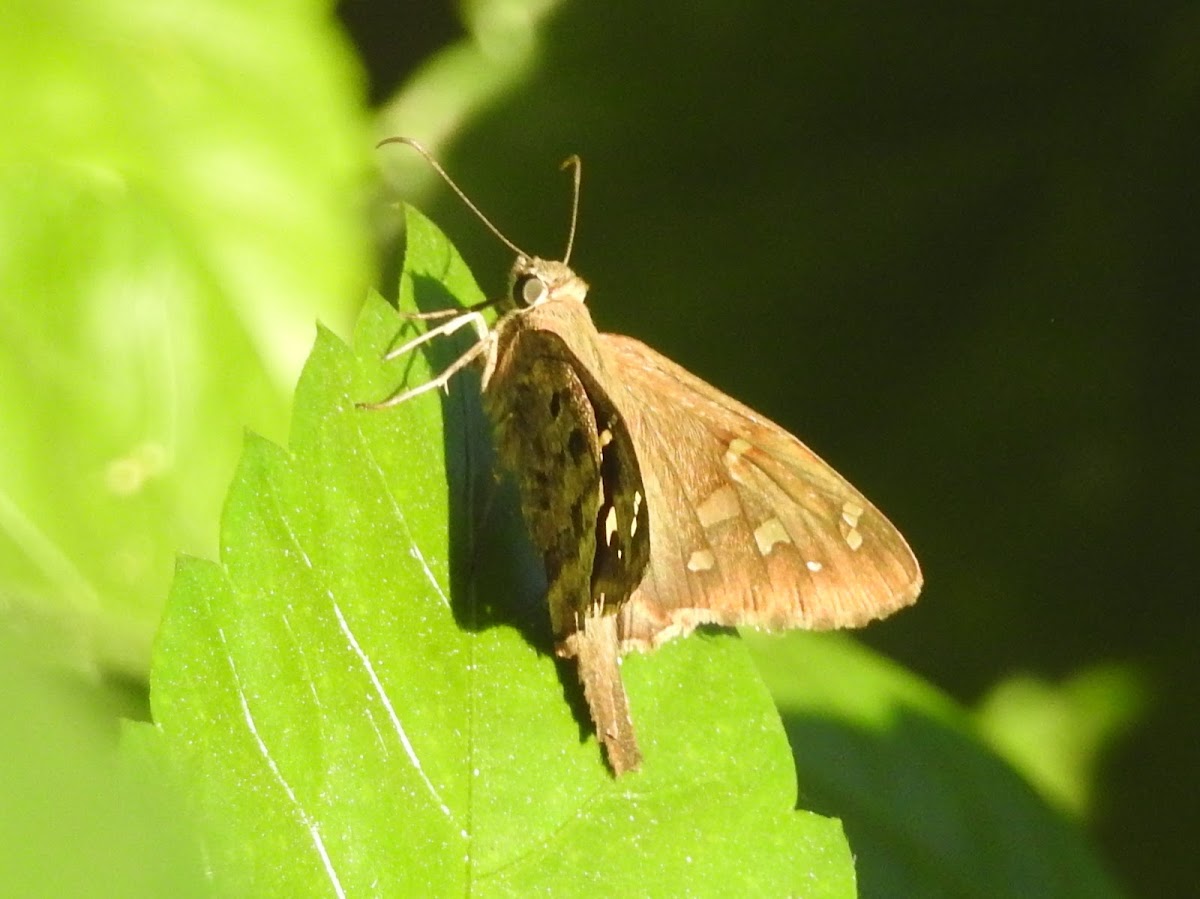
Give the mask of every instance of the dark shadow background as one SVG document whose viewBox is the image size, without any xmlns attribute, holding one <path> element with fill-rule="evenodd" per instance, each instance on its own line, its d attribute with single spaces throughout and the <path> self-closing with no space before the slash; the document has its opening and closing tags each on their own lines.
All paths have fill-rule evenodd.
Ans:
<svg viewBox="0 0 1200 899">
<path fill-rule="evenodd" d="M 467 191 L 520 246 L 555 256 L 564 242 L 569 182 L 555 167 L 572 151 L 584 157 L 583 204 L 574 267 L 592 283 L 591 306 L 600 329 L 634 334 L 800 435 L 885 509 L 910 539 L 926 570 L 927 590 L 917 608 L 867 632 L 864 638 L 971 706 L 1005 676 L 1027 672 L 1053 681 L 1104 661 L 1134 663 L 1153 687 L 1149 714 L 1107 754 L 1090 829 L 1127 888 L 1142 896 L 1187 895 L 1193 888 L 1196 821 L 1200 607 L 1190 570 L 1197 548 L 1198 386 L 1200 250 L 1200 6 L 1181 2 L 808 4 L 780 2 L 639 4 L 635 19 L 604 4 L 565 5 L 548 20 L 525 83 L 465 122 L 439 154 Z M 347 2 L 341 11 L 371 70 L 373 98 L 383 103 L 433 51 L 464 34 L 452 10 L 427 4 L 375 5 Z M 489 292 L 501 290 L 511 255 L 442 193 L 424 209 L 452 236 Z"/>
</svg>

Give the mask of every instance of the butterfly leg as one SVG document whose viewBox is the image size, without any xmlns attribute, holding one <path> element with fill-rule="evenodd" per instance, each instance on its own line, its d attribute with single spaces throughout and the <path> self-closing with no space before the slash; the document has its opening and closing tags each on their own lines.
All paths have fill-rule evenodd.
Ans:
<svg viewBox="0 0 1200 899">
<path fill-rule="evenodd" d="M 384 357 L 384 361 L 389 361 L 404 355 L 419 346 L 439 336 L 449 335 L 467 325 L 473 326 L 482 342 L 488 337 L 489 330 L 481 313 L 477 311 L 471 311 L 465 313 L 461 313 L 449 321 L 425 332 L 402 345 L 387 352 Z"/>
<path fill-rule="evenodd" d="M 494 339 L 481 314 L 476 311 L 463 314 L 440 326 L 424 333 L 386 354 L 385 361 L 399 357 L 438 336 L 451 334 L 468 324 L 473 326 L 479 336 L 478 341 L 438 376 L 423 384 L 405 391 L 399 391 L 379 403 L 357 403 L 360 408 L 376 410 L 386 409 L 398 405 L 424 393 L 446 385 L 452 376 L 490 349 Z"/>
<path fill-rule="evenodd" d="M 358 407 L 374 410 L 380 410 L 399 405 L 417 396 L 446 385 L 452 376 L 486 352 L 491 342 L 491 336 L 487 335 L 462 355 L 439 375 L 425 383 L 405 391 L 401 391 L 377 403 L 359 403 Z"/>
</svg>

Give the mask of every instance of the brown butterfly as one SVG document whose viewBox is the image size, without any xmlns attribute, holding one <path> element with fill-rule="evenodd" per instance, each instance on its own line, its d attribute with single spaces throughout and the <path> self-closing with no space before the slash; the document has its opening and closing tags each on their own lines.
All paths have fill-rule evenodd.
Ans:
<svg viewBox="0 0 1200 899">
<path fill-rule="evenodd" d="M 482 305 L 498 305 L 504 313 L 489 329 L 477 307 L 421 316 L 453 318 L 387 354 L 392 359 L 435 337 L 471 325 L 480 340 L 439 377 L 370 407 L 390 407 L 445 384 L 455 372 L 482 357 L 484 402 L 495 431 L 499 459 L 519 482 L 523 518 L 546 567 L 550 616 L 559 655 L 576 659 L 589 709 L 615 774 L 638 768 L 640 758 L 618 665 L 622 653 L 652 649 L 705 623 L 773 629 L 858 627 L 914 602 L 923 582 L 917 561 L 901 534 L 868 500 L 792 435 L 633 338 L 597 332 L 585 303 L 588 286 L 568 266 L 578 209 L 580 161 L 572 156 L 575 188 L 570 235 L 562 263 L 524 254 L 490 223 L 419 143 L 407 138 L 388 138 L 417 149 L 490 229 L 516 253 L 507 297 Z"/>
</svg>

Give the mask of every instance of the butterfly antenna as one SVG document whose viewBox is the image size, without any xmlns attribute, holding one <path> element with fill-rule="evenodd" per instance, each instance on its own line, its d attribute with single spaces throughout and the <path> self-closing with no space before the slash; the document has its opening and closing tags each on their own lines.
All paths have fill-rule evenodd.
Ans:
<svg viewBox="0 0 1200 899">
<path fill-rule="evenodd" d="M 387 144 L 396 143 L 407 145 L 420 154 L 460 199 L 499 240 L 516 254 L 528 257 L 530 254 L 524 252 L 504 235 L 467 196 L 430 152 L 417 140 L 401 136 L 394 136 L 382 140 L 376 145 L 377 149 Z M 578 174 L 576 180 L 577 184 L 576 193 L 578 193 Z"/>
<path fill-rule="evenodd" d="M 566 249 L 562 261 L 565 266 L 569 263 L 576 231 L 580 196 L 581 178 L 581 158 L 577 155 L 573 154 L 561 164 L 562 171 L 570 167 L 573 171 L 573 196 L 569 231 Z"/>
</svg>

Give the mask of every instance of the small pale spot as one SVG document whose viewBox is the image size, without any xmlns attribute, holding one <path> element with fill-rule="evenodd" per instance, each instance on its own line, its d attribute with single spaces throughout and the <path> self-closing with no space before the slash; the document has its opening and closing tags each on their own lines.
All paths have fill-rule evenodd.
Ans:
<svg viewBox="0 0 1200 899">
<path fill-rule="evenodd" d="M 618 529 L 618 523 L 616 510 L 615 506 L 610 506 L 605 520 L 606 538 L 606 544 L 611 545 Z"/>
<path fill-rule="evenodd" d="M 783 543 L 790 543 L 791 539 L 779 518 L 771 518 L 764 522 L 755 529 L 754 535 L 760 554 L 764 556 L 768 555 L 776 544 Z"/>
<path fill-rule="evenodd" d="M 741 508 L 738 500 L 736 488 L 730 485 L 726 485 L 717 489 L 706 499 L 696 507 L 696 514 L 701 525 L 706 528 L 735 517 L 740 514 Z"/>
<path fill-rule="evenodd" d="M 845 501 L 842 507 L 842 520 L 852 529 L 856 528 L 860 517 L 865 510 L 862 506 L 852 501 Z"/>
<path fill-rule="evenodd" d="M 823 569 L 823 565 L 820 561 L 811 560 L 805 563 L 807 569 L 812 572 L 819 572 Z"/>
<path fill-rule="evenodd" d="M 601 447 L 607 446 L 613 440 L 613 435 L 610 429 L 606 428 L 599 433 L 599 442 Z"/>
<path fill-rule="evenodd" d="M 739 465 L 741 458 L 746 452 L 752 448 L 751 444 L 741 437 L 733 439 L 730 443 L 724 456 L 724 462 L 727 468 L 733 469 Z"/>
<path fill-rule="evenodd" d="M 643 497 L 640 491 L 635 491 L 633 506 L 633 513 L 635 517 L 639 514 L 641 506 L 643 501 Z"/>
<path fill-rule="evenodd" d="M 711 570 L 715 564 L 715 559 L 713 553 L 708 550 L 699 550 L 692 553 L 687 563 L 687 568 L 694 572 Z"/>
<path fill-rule="evenodd" d="M 857 551 L 861 546 L 863 542 L 863 538 L 861 534 L 858 530 L 851 528 L 844 537 L 847 544 L 852 551 Z"/>
</svg>

